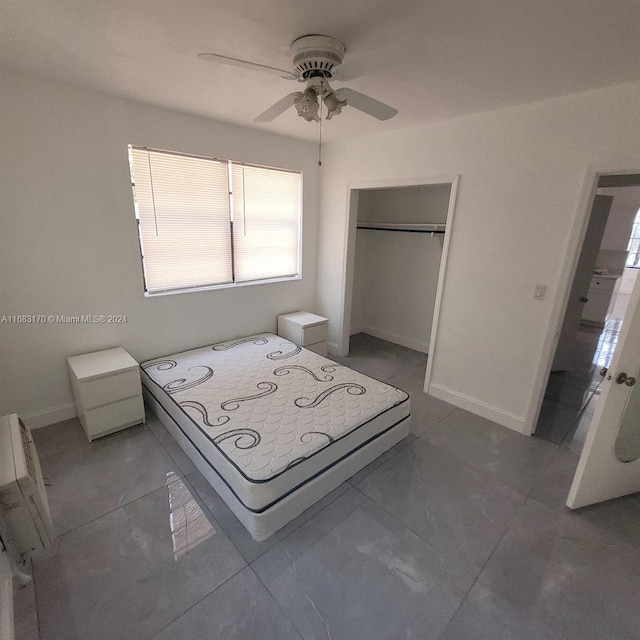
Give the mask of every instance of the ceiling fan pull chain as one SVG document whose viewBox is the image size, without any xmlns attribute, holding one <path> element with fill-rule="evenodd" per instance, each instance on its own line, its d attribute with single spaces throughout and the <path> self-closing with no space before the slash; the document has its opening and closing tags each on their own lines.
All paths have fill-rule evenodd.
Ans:
<svg viewBox="0 0 640 640">
<path fill-rule="evenodd" d="M 322 114 L 323 114 L 322 107 L 322 100 L 320 100 L 320 109 L 319 107 L 320 112 L 319 139 L 318 162 L 318 166 L 322 166 L 322 123 L 323 119 Z"/>
</svg>

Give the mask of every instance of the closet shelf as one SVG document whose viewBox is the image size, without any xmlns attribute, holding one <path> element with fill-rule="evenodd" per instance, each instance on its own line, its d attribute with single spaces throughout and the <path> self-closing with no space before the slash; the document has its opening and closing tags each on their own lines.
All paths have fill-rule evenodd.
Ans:
<svg viewBox="0 0 640 640">
<path fill-rule="evenodd" d="M 357 229 L 364 229 L 386 231 L 413 232 L 416 233 L 444 234 L 446 229 L 446 225 L 441 223 L 395 223 L 379 222 L 357 221 Z"/>
</svg>

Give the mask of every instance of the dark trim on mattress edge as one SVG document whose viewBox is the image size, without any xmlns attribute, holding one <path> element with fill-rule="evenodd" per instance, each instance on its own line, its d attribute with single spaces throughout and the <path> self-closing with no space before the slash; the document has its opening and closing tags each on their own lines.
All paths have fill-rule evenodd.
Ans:
<svg viewBox="0 0 640 640">
<path fill-rule="evenodd" d="M 411 414 L 405 416 L 384 430 L 376 434 L 324 468 L 320 470 L 291 489 L 275 500 L 260 509 L 254 509 L 246 505 L 226 480 L 185 432 L 180 425 L 163 406 L 150 389 L 145 387 L 157 403 L 161 406 L 169 418 L 183 434 L 192 445 L 201 457 L 221 480 L 245 509 L 253 513 L 260 514 L 272 507 L 285 498 L 314 479 L 330 469 L 351 455 L 397 426 L 405 420 L 409 419 Z"/>
<path fill-rule="evenodd" d="M 192 422 L 220 453 L 238 472 L 244 478 L 249 482 L 256 484 L 260 484 L 269 482 L 290 470 L 293 467 L 288 467 L 265 479 L 258 480 L 248 477 L 224 451 L 213 440 L 206 432 L 179 404 L 174 398 L 163 390 L 164 395 Z M 358 425 L 347 433 L 335 439 L 328 445 L 316 451 L 304 459 L 305 462 L 342 439 L 348 436 L 378 417 L 410 400 L 410 397 L 408 393 L 391 385 L 387 385 L 388 386 L 402 392 L 406 395 L 405 399 L 395 404 Z M 149 380 L 158 388 L 162 389 L 159 384 L 148 375 L 144 369 L 140 366 L 141 373 L 144 374 L 143 385 L 145 378 Z M 149 389 L 156 400 L 162 405 L 157 396 Z M 387 384 L 386 382 L 371 378 L 383 384 Z"/>
</svg>

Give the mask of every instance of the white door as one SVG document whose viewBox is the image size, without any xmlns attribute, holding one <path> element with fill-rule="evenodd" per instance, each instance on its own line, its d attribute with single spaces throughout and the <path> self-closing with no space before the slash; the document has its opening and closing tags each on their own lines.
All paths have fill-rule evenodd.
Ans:
<svg viewBox="0 0 640 640">
<path fill-rule="evenodd" d="M 568 497 L 567 506 L 573 509 L 640 491 L 640 282 L 636 282 L 624 320 L 622 329 L 612 362 L 603 382 L 603 388 Z"/>
</svg>

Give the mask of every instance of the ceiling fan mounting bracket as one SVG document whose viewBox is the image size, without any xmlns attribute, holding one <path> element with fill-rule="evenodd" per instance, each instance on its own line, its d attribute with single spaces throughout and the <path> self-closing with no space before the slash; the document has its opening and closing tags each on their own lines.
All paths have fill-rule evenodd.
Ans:
<svg viewBox="0 0 640 640">
<path fill-rule="evenodd" d="M 291 47 L 293 58 L 294 71 L 303 80 L 314 77 L 333 78 L 333 68 L 341 64 L 345 51 L 344 45 L 333 37 L 316 34 L 301 36 L 292 42 Z"/>
</svg>

